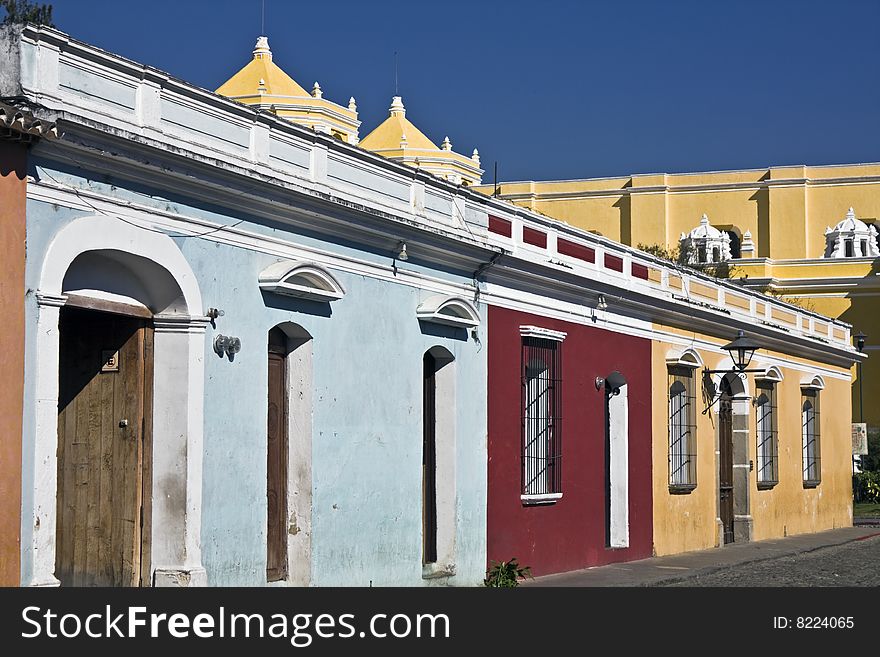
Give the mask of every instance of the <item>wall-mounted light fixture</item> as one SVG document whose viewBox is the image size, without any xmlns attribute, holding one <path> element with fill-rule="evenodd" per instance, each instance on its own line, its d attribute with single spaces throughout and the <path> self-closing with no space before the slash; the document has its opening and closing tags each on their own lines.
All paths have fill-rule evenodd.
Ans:
<svg viewBox="0 0 880 657">
<path fill-rule="evenodd" d="M 760 346 L 758 343 L 745 336 L 744 331 L 738 330 L 736 338 L 722 348 L 729 352 L 730 356 L 733 361 L 733 369 L 727 370 L 713 370 L 707 368 L 703 370 L 704 374 L 736 374 L 742 379 L 746 379 L 746 373 L 751 372 L 764 372 L 764 369 L 747 369 L 755 352 Z M 702 412 L 703 415 L 716 403 L 721 399 L 722 394 L 719 392 L 716 396 L 713 392 L 713 399 Z"/>
<path fill-rule="evenodd" d="M 622 388 L 627 382 L 624 376 L 619 371 L 615 370 L 606 377 L 596 377 L 595 381 L 596 389 L 598 390 L 605 386 L 608 396 L 615 396 L 620 394 Z"/>
<path fill-rule="evenodd" d="M 225 311 L 221 309 L 213 308 L 208 308 L 206 316 L 212 320 L 216 320 L 217 318 L 225 315 Z"/>
<path fill-rule="evenodd" d="M 404 241 L 400 241 L 397 246 L 396 249 L 395 259 L 403 261 L 408 261 L 407 246 Z"/>
<path fill-rule="evenodd" d="M 603 311 L 607 309 L 608 305 L 604 294 L 600 294 L 598 297 L 597 308 L 598 309 Z"/>
<path fill-rule="evenodd" d="M 241 350 L 241 342 L 240 338 L 218 334 L 215 338 L 213 344 L 215 352 L 222 357 L 225 354 L 231 357 L 233 356 Z"/>
</svg>

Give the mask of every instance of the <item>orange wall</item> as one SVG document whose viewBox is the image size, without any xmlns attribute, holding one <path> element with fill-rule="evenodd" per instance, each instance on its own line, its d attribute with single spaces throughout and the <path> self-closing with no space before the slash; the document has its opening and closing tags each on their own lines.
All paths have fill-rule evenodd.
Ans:
<svg viewBox="0 0 880 657">
<path fill-rule="evenodd" d="M 26 148 L 16 143 L 0 141 L 0 260 L 3 264 L 3 272 L 0 278 L 0 381 L 4 382 L 0 388 L 0 586 L 18 586 L 20 581 L 21 446 L 24 361 L 25 223 L 26 182 L 25 178 Z"/>
</svg>

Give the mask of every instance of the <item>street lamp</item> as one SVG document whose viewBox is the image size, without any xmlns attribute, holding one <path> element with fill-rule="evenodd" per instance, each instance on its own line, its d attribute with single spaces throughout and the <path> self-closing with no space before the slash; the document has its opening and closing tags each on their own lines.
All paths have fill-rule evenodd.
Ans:
<svg viewBox="0 0 880 657">
<path fill-rule="evenodd" d="M 733 369 L 729 370 L 719 370 L 703 369 L 704 374 L 712 374 L 716 373 L 725 374 L 736 374 L 744 379 L 747 372 L 764 372 L 764 369 L 747 369 L 755 352 L 760 346 L 757 342 L 745 336 L 744 331 L 738 330 L 736 338 L 722 348 L 728 351 L 733 362 Z M 721 399 L 721 393 L 719 392 L 701 413 L 704 414 L 717 402 Z"/>
<path fill-rule="evenodd" d="M 731 357 L 734 361 L 734 366 L 738 372 L 743 372 L 747 371 L 748 366 L 754 353 L 759 347 L 758 343 L 746 337 L 743 331 L 739 330 L 735 339 L 722 348 L 726 350 L 731 354 Z"/>
</svg>

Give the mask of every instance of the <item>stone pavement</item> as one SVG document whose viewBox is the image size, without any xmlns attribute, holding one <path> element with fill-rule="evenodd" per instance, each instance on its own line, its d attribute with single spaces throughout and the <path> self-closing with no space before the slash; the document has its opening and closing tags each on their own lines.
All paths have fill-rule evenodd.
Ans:
<svg viewBox="0 0 880 657">
<path fill-rule="evenodd" d="M 564 573 L 542 576 L 523 582 L 522 586 L 563 587 L 610 587 L 614 586 L 629 587 L 664 585 L 716 572 L 732 566 L 763 561 L 779 557 L 810 552 L 826 547 L 844 544 L 874 536 L 880 536 L 880 526 L 862 526 L 842 528 L 816 533 L 799 535 L 778 539 L 732 544 L 725 547 L 608 565 Z"/>
</svg>

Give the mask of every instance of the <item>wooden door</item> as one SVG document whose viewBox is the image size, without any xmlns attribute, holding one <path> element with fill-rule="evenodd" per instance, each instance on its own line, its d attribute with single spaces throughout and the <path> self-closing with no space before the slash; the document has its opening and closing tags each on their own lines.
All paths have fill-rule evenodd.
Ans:
<svg viewBox="0 0 880 657">
<path fill-rule="evenodd" d="M 138 586 L 142 579 L 142 565 L 149 574 L 148 556 L 144 564 L 144 507 L 150 496 L 144 494 L 144 455 L 150 450 L 146 411 L 149 407 L 152 370 L 152 329 L 144 319 L 67 307 L 61 310 L 60 327 L 56 575 L 62 585 L 85 586 Z"/>
<path fill-rule="evenodd" d="M 267 460 L 267 581 L 275 581 L 287 579 L 287 532 L 288 424 L 287 401 L 288 397 L 287 370 L 287 352 L 286 337 L 278 328 L 269 333 L 268 367 Z"/>
<path fill-rule="evenodd" d="M 733 488 L 732 401 L 726 397 L 720 401 L 719 426 L 720 470 L 719 477 L 720 516 L 723 526 L 723 539 L 725 544 L 734 542 L 733 521 L 734 523 Z"/>
<path fill-rule="evenodd" d="M 436 376 L 437 362 L 430 353 L 425 353 L 423 361 L 423 468 L 422 472 L 423 524 L 423 563 L 433 563 L 437 562 L 437 501 L 436 478 Z"/>
</svg>

